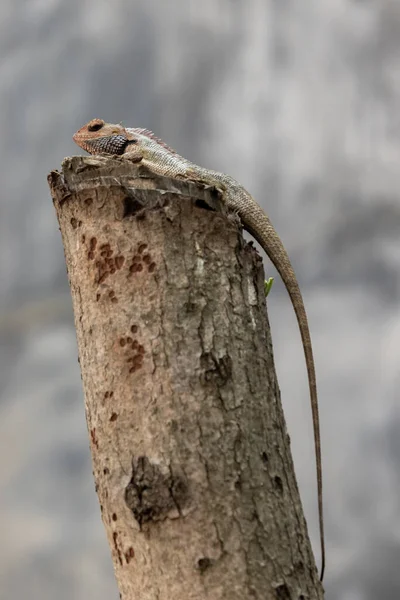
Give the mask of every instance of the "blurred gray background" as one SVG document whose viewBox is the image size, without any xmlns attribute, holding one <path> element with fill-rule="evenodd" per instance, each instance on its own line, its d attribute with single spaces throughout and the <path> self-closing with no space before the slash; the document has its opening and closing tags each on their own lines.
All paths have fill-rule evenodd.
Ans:
<svg viewBox="0 0 400 600">
<path fill-rule="evenodd" d="M 323 448 L 327 548 L 326 597 L 332 600 L 394 600 L 400 597 L 400 415 L 399 402 L 400 304 L 400 0 L 130 0 L 1 0 L 0 15 L 0 587 L 0 599 L 110 600 L 118 595 L 92 477 L 73 319 L 60 236 L 45 177 L 66 155 L 83 154 L 72 142 L 71 135 L 94 116 L 131 126 L 150 128 L 186 157 L 207 167 L 228 172 L 245 185 L 270 215 L 291 256 L 304 293 L 314 344 L 319 387 Z M 284 288 L 277 279 L 268 302 L 277 369 L 302 499 L 318 564 L 319 555 L 314 457 L 306 372 L 297 326 Z M 266 260 L 267 275 L 276 274 Z"/>
</svg>

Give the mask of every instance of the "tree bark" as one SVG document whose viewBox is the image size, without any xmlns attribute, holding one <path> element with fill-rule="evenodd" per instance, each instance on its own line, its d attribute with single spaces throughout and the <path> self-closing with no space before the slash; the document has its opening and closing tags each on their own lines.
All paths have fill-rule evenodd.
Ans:
<svg viewBox="0 0 400 600">
<path fill-rule="evenodd" d="M 95 482 L 122 600 L 234 600 L 319 599 L 323 597 L 314 562 L 295 477 L 272 357 L 272 348 L 265 304 L 263 263 L 252 245 L 244 242 L 237 219 L 227 214 L 217 191 L 160 177 L 123 159 L 75 158 L 64 160 L 62 173 L 51 172 L 49 181 L 63 240 L 73 303 Z"/>
</svg>

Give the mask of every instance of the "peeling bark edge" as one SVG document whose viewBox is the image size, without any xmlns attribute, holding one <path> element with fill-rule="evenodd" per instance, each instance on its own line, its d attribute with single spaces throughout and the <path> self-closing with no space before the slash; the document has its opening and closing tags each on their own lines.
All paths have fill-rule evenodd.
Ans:
<svg viewBox="0 0 400 600">
<path fill-rule="evenodd" d="M 73 303 L 95 481 L 121 598 L 147 600 L 294 599 L 323 598 L 313 558 L 294 473 L 272 357 L 272 349 L 265 305 L 262 262 L 253 247 L 244 243 L 237 220 L 228 215 L 217 190 L 153 175 L 149 170 L 120 158 L 76 157 L 65 159 L 61 174 L 53 170 L 48 179 L 62 234 Z"/>
</svg>

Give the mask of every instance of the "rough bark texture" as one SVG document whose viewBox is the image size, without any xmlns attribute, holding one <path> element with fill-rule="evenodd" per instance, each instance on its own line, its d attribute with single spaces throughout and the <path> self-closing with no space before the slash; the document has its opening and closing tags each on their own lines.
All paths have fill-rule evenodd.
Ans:
<svg viewBox="0 0 400 600">
<path fill-rule="evenodd" d="M 62 174 L 54 172 L 48 177 L 61 229 L 73 301 L 95 481 L 122 600 L 301 600 L 323 598 L 297 488 L 275 372 L 263 288 L 263 265 L 254 248 L 244 242 L 236 220 L 226 215 L 215 191 L 159 177 L 119 159 L 75 158 L 65 160 Z"/>
</svg>

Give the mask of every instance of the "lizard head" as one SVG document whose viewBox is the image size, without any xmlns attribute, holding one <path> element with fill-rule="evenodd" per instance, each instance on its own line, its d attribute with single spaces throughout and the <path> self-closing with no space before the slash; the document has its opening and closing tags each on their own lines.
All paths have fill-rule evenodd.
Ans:
<svg viewBox="0 0 400 600">
<path fill-rule="evenodd" d="M 81 128 L 73 135 L 73 139 L 77 145 L 91 154 L 98 154 L 119 155 L 123 154 L 128 144 L 134 142 L 134 136 L 126 131 L 126 129 L 120 125 L 109 124 L 100 119 L 93 119 Z"/>
</svg>

